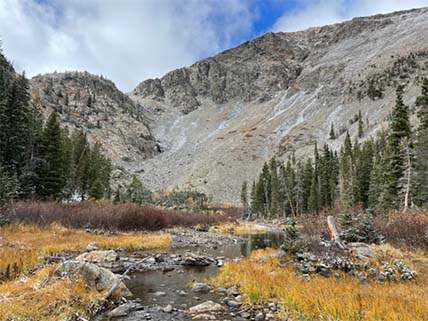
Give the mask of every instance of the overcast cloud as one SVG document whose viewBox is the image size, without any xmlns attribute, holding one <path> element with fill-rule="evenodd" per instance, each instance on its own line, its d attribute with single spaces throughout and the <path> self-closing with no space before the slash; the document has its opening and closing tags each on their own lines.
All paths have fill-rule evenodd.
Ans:
<svg viewBox="0 0 428 321">
<path fill-rule="evenodd" d="M 201 58 L 209 56 L 249 38 L 255 33 L 261 33 L 270 30 L 254 30 L 254 19 L 262 19 L 256 7 L 259 2 L 268 0 L 0 0 L 0 35 L 5 53 L 19 71 L 25 70 L 29 76 L 46 72 L 70 70 L 86 70 L 92 73 L 102 74 L 115 82 L 121 90 L 130 91 L 141 81 L 147 78 L 158 77 L 173 69 L 190 64 Z M 297 2 L 297 8 L 286 12 L 280 19 L 271 22 L 271 29 L 277 31 L 293 31 L 316 25 L 320 25 L 346 20 L 353 17 L 415 7 L 428 6 L 428 0 L 358 0 L 302 0 Z M 269 0 L 276 3 L 280 0 Z"/>
<path fill-rule="evenodd" d="M 295 9 L 285 13 L 275 24 L 273 28 L 274 31 L 296 31 L 315 26 L 320 26 L 340 22 L 351 19 L 354 17 L 365 16 L 377 14 L 428 6 L 428 0 L 298 0 L 299 6 Z"/>
</svg>

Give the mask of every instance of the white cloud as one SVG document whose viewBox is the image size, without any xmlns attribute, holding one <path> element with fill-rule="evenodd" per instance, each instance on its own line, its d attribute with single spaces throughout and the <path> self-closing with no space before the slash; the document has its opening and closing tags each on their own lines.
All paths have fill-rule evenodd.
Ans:
<svg viewBox="0 0 428 321">
<path fill-rule="evenodd" d="M 175 68 L 189 64 L 202 57 L 210 55 L 230 46 L 252 27 L 252 16 L 249 4 L 242 0 L 203 1 L 195 0 L 178 1 L 172 0 L 6 0 L 0 0 L 0 35 L 5 53 L 18 70 L 24 70 L 31 76 L 40 73 L 69 70 L 85 70 L 97 74 L 102 74 L 115 81 L 122 90 L 130 90 L 143 79 L 159 76 Z"/>
<path fill-rule="evenodd" d="M 296 31 L 305 29 L 314 26 L 318 26 L 340 22 L 359 16 L 366 16 L 375 14 L 428 6 L 428 0 L 300 0 L 297 9 L 285 13 L 276 23 L 274 27 L 274 31 Z"/>
</svg>

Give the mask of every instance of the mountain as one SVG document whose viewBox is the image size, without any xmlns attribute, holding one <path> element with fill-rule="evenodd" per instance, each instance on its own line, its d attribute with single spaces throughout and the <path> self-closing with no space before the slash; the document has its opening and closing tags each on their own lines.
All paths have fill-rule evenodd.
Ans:
<svg viewBox="0 0 428 321">
<path fill-rule="evenodd" d="M 337 149 L 341 145 L 346 129 L 356 138 L 358 129 L 357 119 L 360 111 L 364 122 L 364 140 L 374 135 L 378 130 L 387 126 L 388 115 L 394 103 L 396 85 L 405 84 L 405 101 L 412 106 L 419 91 L 420 78 L 427 75 L 428 61 L 428 9 L 424 8 L 368 17 L 356 18 L 347 22 L 290 33 L 270 33 L 187 67 L 171 71 L 162 78 L 145 80 L 130 93 L 130 97 L 151 111 L 151 128 L 153 135 L 162 147 L 163 152 L 143 162 L 128 162 L 127 167 L 140 173 L 143 182 L 153 189 L 166 188 L 177 186 L 195 188 L 213 195 L 216 200 L 238 201 L 242 180 L 254 180 L 263 162 L 275 155 L 284 159 L 295 152 L 297 157 L 312 155 L 315 142 L 320 146 L 325 143 Z M 332 123 L 339 137 L 333 141 L 328 138 Z"/>
<path fill-rule="evenodd" d="M 142 160 L 153 156 L 159 152 L 159 148 L 147 125 L 142 106 L 132 101 L 129 97 L 118 90 L 112 81 L 84 72 L 68 72 L 64 73 L 55 73 L 36 76 L 31 79 L 31 87 L 33 100 L 46 117 L 54 110 L 58 113 L 63 124 L 72 130 L 78 129 L 86 132 L 91 143 L 101 142 L 109 158 L 117 164 L 122 161 L 135 160 Z"/>
<path fill-rule="evenodd" d="M 256 178 L 263 163 L 274 156 L 284 160 L 294 153 L 298 158 L 312 155 L 315 143 L 320 147 L 326 143 L 336 150 L 341 146 L 347 129 L 355 139 L 358 132 L 358 114 L 364 121 L 364 140 L 374 136 L 379 130 L 388 126 L 388 117 L 395 100 L 395 90 L 399 83 L 405 86 L 405 102 L 412 106 L 419 91 L 421 77 L 428 75 L 428 7 L 382 15 L 357 18 L 347 22 L 288 33 L 269 33 L 212 57 L 197 62 L 190 66 L 172 71 L 159 79 L 149 79 L 142 82 L 130 93 L 126 95 L 119 91 L 111 81 L 85 72 L 58 73 L 36 76 L 31 80 L 33 99 L 46 116 L 53 110 L 58 111 L 64 126 L 86 130 L 91 142 L 100 141 L 106 148 L 108 155 L 118 167 L 135 174 L 151 189 L 194 188 L 211 195 L 218 201 L 238 201 L 242 182 Z M 332 124 L 338 138 L 328 139 Z"/>
</svg>

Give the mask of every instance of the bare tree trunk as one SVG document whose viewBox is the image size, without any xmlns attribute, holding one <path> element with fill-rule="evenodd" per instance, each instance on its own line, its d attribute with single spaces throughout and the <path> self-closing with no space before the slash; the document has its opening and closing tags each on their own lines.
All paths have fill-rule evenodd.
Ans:
<svg viewBox="0 0 428 321">
<path fill-rule="evenodd" d="M 332 216 L 328 216 L 327 218 L 327 222 L 331 241 L 333 241 L 342 249 L 346 249 L 345 245 L 343 243 L 337 230 L 336 225 L 335 218 Z"/>
</svg>

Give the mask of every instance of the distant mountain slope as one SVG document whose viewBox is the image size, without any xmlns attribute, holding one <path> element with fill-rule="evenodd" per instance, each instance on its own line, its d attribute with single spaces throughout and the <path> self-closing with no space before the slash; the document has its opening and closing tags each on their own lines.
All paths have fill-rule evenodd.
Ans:
<svg viewBox="0 0 428 321">
<path fill-rule="evenodd" d="M 146 80 L 139 84 L 129 96 L 134 100 L 152 111 L 151 129 L 155 138 L 162 146 L 163 152 L 143 162 L 127 162 L 126 167 L 139 173 L 143 181 L 154 189 L 180 186 L 197 188 L 213 195 L 215 199 L 238 201 L 241 182 L 245 179 L 251 180 L 255 178 L 262 163 L 274 155 L 285 157 L 293 151 L 299 156 L 312 154 L 315 140 L 320 147 L 325 142 L 338 149 L 347 128 L 354 137 L 358 130 L 353 116 L 361 112 L 365 121 L 364 140 L 386 125 L 387 118 L 395 99 L 394 93 L 397 83 L 406 85 L 405 99 L 412 106 L 419 89 L 419 79 L 428 73 L 428 8 L 413 10 L 353 19 L 347 22 L 290 33 L 270 33 L 210 58 L 198 62 L 189 67 L 172 71 L 160 79 Z M 329 133 L 332 123 L 340 137 L 329 141 Z"/>
<path fill-rule="evenodd" d="M 72 129 L 82 129 L 87 133 L 90 141 L 94 143 L 98 141 L 102 143 L 108 156 L 116 163 L 126 160 L 142 160 L 158 153 L 158 147 L 149 129 L 146 124 L 146 120 L 141 106 L 117 89 L 114 83 L 104 78 L 93 75 L 86 72 L 68 72 L 66 73 L 54 73 L 37 76 L 31 79 L 32 95 L 36 104 L 43 112 L 46 118 L 54 110 L 59 113 L 62 123 Z"/>
</svg>

